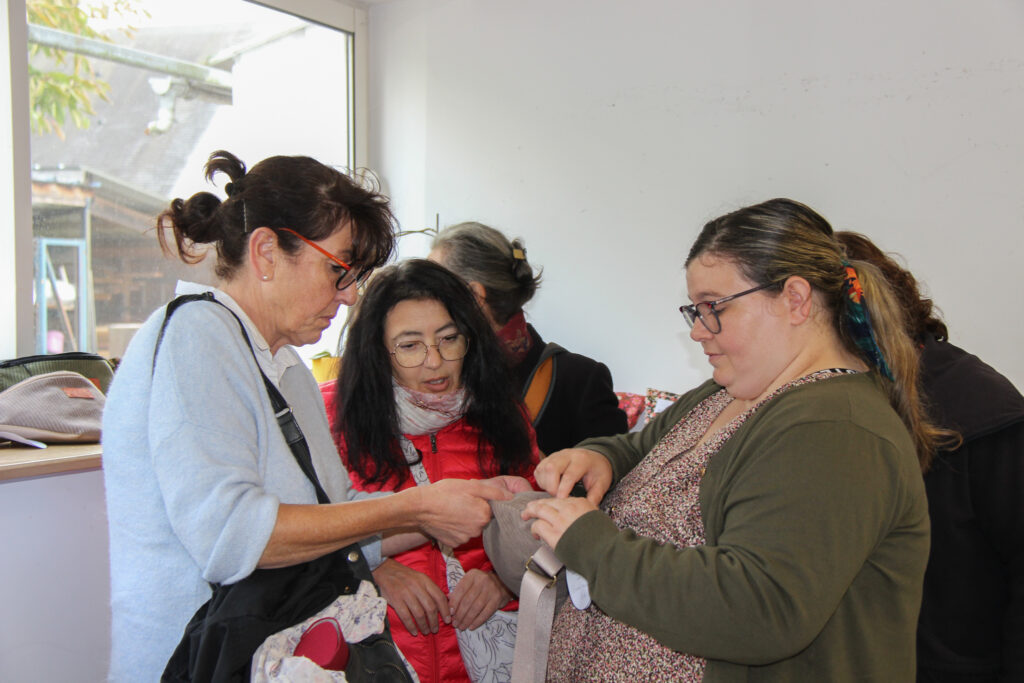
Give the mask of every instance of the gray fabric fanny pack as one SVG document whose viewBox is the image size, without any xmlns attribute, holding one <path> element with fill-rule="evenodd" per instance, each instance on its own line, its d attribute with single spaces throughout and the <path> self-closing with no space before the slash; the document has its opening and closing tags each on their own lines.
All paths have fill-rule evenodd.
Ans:
<svg viewBox="0 0 1024 683">
<path fill-rule="evenodd" d="M 516 494 L 513 499 L 505 501 L 490 501 L 492 512 L 492 519 L 483 531 L 483 542 L 486 554 L 493 565 L 495 572 L 505 585 L 519 597 L 523 576 L 530 558 L 545 544 L 531 534 L 530 528 L 534 520 L 521 520 L 521 514 L 527 504 L 534 500 L 552 497 L 544 492 L 533 491 Z M 568 595 L 564 574 L 560 574 L 556 585 L 558 606 Z"/>
<path fill-rule="evenodd" d="M 43 447 L 48 443 L 99 442 L 105 396 L 92 382 L 76 372 L 60 370 L 28 377 L 0 391 L 0 440 L 8 440 L 32 446 Z"/>
</svg>

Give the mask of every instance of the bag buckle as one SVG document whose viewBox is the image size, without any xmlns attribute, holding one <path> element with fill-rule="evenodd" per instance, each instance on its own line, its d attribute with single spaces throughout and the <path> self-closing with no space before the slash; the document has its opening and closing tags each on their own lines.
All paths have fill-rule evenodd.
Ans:
<svg viewBox="0 0 1024 683">
<path fill-rule="evenodd" d="M 525 564 L 525 571 L 534 573 L 544 578 L 548 579 L 547 588 L 554 586 L 557 581 L 558 575 L 564 565 L 555 557 L 553 552 L 544 545 L 540 549 L 528 558 Z M 546 564 L 550 568 L 545 568 Z"/>
</svg>

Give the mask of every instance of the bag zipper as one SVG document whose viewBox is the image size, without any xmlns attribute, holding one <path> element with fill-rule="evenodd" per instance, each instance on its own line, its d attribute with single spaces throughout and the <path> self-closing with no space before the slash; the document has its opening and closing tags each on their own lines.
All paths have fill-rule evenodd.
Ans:
<svg viewBox="0 0 1024 683">
<path fill-rule="evenodd" d="M 48 361 L 73 360 L 98 360 L 107 361 L 102 356 L 88 352 L 64 352 L 66 353 L 36 355 L 21 357 L 0 362 L 0 368 L 15 367 L 33 362 Z"/>
</svg>

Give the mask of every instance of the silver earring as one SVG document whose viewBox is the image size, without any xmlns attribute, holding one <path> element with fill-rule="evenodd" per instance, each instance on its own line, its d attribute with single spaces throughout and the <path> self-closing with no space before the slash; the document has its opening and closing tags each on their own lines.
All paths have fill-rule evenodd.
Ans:
<svg viewBox="0 0 1024 683">
<path fill-rule="evenodd" d="M 267 281 L 269 280 L 269 276 L 267 275 L 263 275 L 262 278 L 263 281 Z"/>
</svg>

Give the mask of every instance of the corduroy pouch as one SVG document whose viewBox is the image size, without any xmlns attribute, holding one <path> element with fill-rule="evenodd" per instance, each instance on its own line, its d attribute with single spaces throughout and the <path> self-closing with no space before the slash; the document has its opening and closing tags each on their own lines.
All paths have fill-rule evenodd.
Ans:
<svg viewBox="0 0 1024 683">
<path fill-rule="evenodd" d="M 62 370 L 29 377 L 0 391 L 0 440 L 8 440 L 40 447 L 46 443 L 99 442 L 105 396 L 92 381 L 75 372 Z"/>
<path fill-rule="evenodd" d="M 68 371 L 75 372 L 92 381 L 105 395 L 113 378 L 113 363 L 97 354 L 84 352 L 68 352 L 59 354 L 26 356 L 0 362 L 0 392 L 23 380 L 33 376 L 58 371 Z"/>
</svg>

